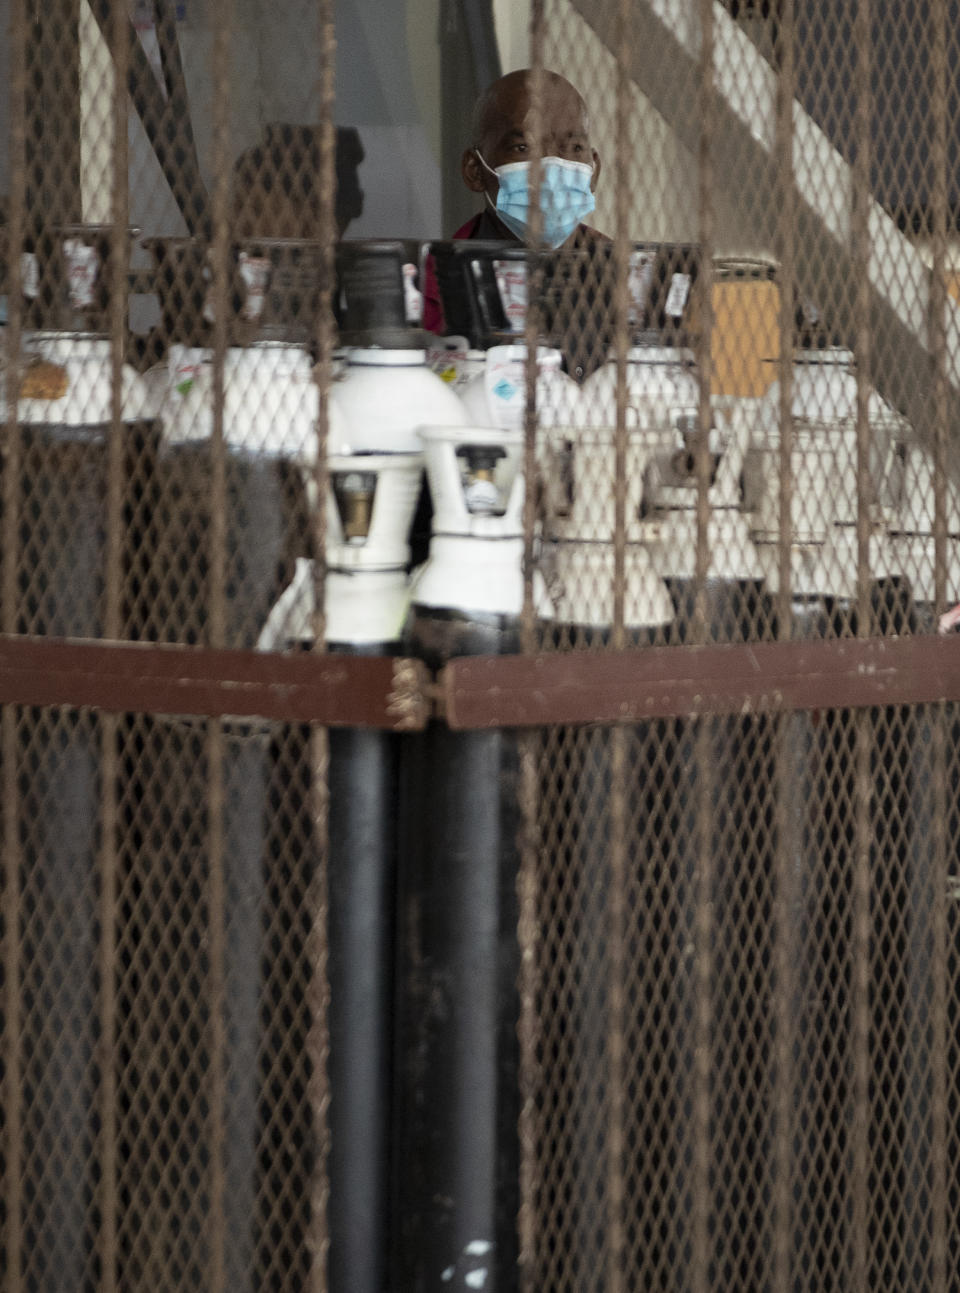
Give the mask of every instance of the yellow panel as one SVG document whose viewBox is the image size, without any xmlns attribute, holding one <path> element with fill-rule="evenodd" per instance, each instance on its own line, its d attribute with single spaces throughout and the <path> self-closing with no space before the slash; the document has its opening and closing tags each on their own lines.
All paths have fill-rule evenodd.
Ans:
<svg viewBox="0 0 960 1293">
<path fill-rule="evenodd" d="M 719 269 L 713 292 L 714 325 L 713 344 L 713 394 L 749 397 L 761 397 L 776 377 L 775 362 L 779 354 L 779 318 L 780 298 L 778 285 L 767 277 L 761 278 L 742 275 L 724 275 Z"/>
</svg>

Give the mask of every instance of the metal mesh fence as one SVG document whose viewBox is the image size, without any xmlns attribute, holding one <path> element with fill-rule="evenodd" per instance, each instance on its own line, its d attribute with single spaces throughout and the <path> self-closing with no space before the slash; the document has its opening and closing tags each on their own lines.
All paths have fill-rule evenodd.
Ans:
<svg viewBox="0 0 960 1293">
<path fill-rule="evenodd" d="M 950 1289 L 957 1286 L 959 686 L 949 635 L 960 618 L 960 355 L 956 183 L 960 14 L 954 1 L 532 0 L 529 74 L 463 130 L 480 215 L 458 241 L 349 240 L 357 130 L 337 124 L 335 36 L 359 6 L 261 5 L 271 41 L 314 76 L 297 121 L 272 120 L 248 71 L 243 5 L 9 0 L 0 235 L 3 449 L 0 459 L 0 792 L 3 958 L 0 1267 L 9 1290 L 670 1290 Z M 587 164 L 596 207 L 551 239 L 557 174 Z M 503 219 L 516 162 L 529 161 L 525 237 Z"/>
</svg>

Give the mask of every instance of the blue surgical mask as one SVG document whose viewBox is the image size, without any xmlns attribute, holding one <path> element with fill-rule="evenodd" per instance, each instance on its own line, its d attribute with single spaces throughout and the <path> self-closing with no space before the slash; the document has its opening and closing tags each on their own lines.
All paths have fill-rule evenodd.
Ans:
<svg viewBox="0 0 960 1293">
<path fill-rule="evenodd" d="M 540 207 L 542 215 L 541 241 L 554 248 L 563 244 L 584 218 L 595 209 L 595 199 L 591 189 L 593 166 L 552 156 L 541 159 Z M 494 208 L 502 223 L 522 241 L 530 242 L 530 162 L 511 163 L 495 168 L 490 168 L 477 149 L 477 156 L 483 166 L 498 178 L 499 188 Z"/>
</svg>

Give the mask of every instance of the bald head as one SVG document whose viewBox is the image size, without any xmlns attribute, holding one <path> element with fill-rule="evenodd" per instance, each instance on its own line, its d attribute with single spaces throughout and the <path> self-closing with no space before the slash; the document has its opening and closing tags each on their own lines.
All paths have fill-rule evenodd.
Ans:
<svg viewBox="0 0 960 1293">
<path fill-rule="evenodd" d="M 490 171 L 508 163 L 528 160 L 536 150 L 533 113 L 533 75 L 530 69 L 521 69 L 499 78 L 480 96 L 474 109 L 471 146 L 462 157 L 462 174 L 467 187 L 478 193 L 486 193 L 495 201 L 499 181 Z M 593 187 L 595 187 L 600 167 L 600 159 L 590 140 L 588 111 L 583 98 L 571 83 L 556 72 L 544 71 L 542 81 L 541 154 L 594 165 Z"/>
<path fill-rule="evenodd" d="M 515 117 L 517 107 L 522 105 L 525 116 L 531 103 L 533 87 L 533 74 L 531 69 L 522 69 L 506 74 L 491 84 L 479 97 L 475 105 L 472 118 L 472 144 L 483 149 L 484 144 L 507 120 Z M 575 114 L 579 119 L 585 133 L 589 132 L 588 112 L 583 98 L 572 84 L 558 73 L 547 70 L 543 71 L 544 119 L 549 122 L 552 109 L 559 105 L 565 112 Z"/>
</svg>

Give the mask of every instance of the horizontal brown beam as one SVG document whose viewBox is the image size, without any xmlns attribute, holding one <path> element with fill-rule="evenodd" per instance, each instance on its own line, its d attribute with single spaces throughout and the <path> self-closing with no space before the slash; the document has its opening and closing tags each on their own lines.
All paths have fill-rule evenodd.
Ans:
<svg viewBox="0 0 960 1293">
<path fill-rule="evenodd" d="M 140 712 L 213 717 L 257 718 L 292 723 L 315 722 L 329 727 L 356 726 L 404 731 L 423 728 L 429 715 L 427 668 L 418 661 L 384 657 L 302 653 L 278 654 L 139 643 L 113 643 L 0 636 L 0 703 L 40 706 L 90 707 L 113 712 Z"/>
<path fill-rule="evenodd" d="M 277 654 L 164 645 L 0 636 L 0 703 L 98 708 L 105 711 L 261 719 L 409 731 L 422 730 L 430 715 L 430 697 L 437 695 L 448 726 L 459 730 L 570 724 L 634 722 L 655 718 L 803 709 L 848 708 L 960 700 L 960 638 L 914 637 L 887 639 L 649 648 L 626 652 L 569 652 L 529 656 L 465 657 L 452 660 L 441 672 L 435 688 L 422 661 L 386 657 L 299 653 Z"/>
<path fill-rule="evenodd" d="M 449 663 L 440 676 L 440 693 L 447 723 L 454 729 L 533 727 L 549 724 L 609 724 L 672 717 L 925 703 L 960 699 L 960 638 L 914 637 L 890 639 L 795 642 L 696 647 L 657 647 L 625 652 L 572 652 L 510 657 L 462 657 Z"/>
</svg>

